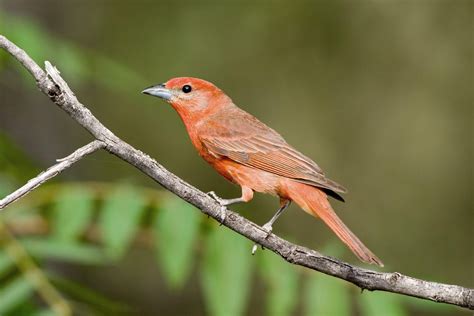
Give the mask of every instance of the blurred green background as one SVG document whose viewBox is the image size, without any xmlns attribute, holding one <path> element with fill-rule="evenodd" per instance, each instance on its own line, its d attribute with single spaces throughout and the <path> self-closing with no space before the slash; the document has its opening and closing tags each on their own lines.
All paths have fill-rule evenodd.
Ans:
<svg viewBox="0 0 474 316">
<path fill-rule="evenodd" d="M 472 126 L 473 110 L 473 2 L 460 0 L 374 1 L 299 1 L 291 2 L 209 1 L 201 3 L 189 1 L 45 1 L 0 0 L 0 32 L 22 47 L 39 63 L 48 60 L 57 66 L 78 97 L 107 126 L 121 138 L 155 158 L 167 168 L 203 191 L 213 190 L 223 197 L 234 197 L 241 191 L 220 177 L 196 154 L 176 113 L 164 102 L 140 94 L 144 87 L 179 76 L 199 77 L 211 81 L 224 90 L 238 105 L 281 133 L 289 143 L 316 161 L 330 177 L 349 188 L 346 204 L 334 201 L 333 205 L 345 222 L 386 264 L 384 271 L 396 271 L 415 277 L 470 287 L 474 287 Z M 0 148 L 3 164 L 0 176 L 17 185 L 89 141 L 91 137 L 35 88 L 33 81 L 17 63 L 0 51 L 0 132 L 8 145 Z M 196 267 L 181 290 L 169 290 L 149 248 L 133 247 L 123 259 L 102 267 L 53 263 L 46 266 L 97 291 L 114 300 L 132 306 L 137 314 L 152 315 L 158 310 L 166 314 L 187 315 L 218 314 L 205 298 Z M 160 190 L 156 184 L 130 166 L 104 152 L 87 158 L 60 176 L 55 183 L 71 181 L 99 181 Z M 359 266 L 355 257 L 343 248 L 324 224 L 311 218 L 294 205 L 276 224 L 274 232 L 295 242 L 317 250 L 336 249 L 333 254 Z M 276 198 L 258 195 L 250 204 L 231 207 L 253 221 L 264 224 L 278 205 Z M 260 315 L 264 309 L 265 286 L 257 278 L 243 310 L 246 315 Z M 457 308 L 432 305 L 428 309 L 404 304 L 404 313 L 411 315 L 454 315 L 467 313 Z M 307 315 L 309 310 L 299 297 L 294 309 L 281 315 Z M 22 166 L 17 158 L 6 159 L 14 146 L 35 171 Z M 243 256 L 251 249 L 251 242 L 239 237 L 228 237 L 237 238 L 246 246 Z M 365 315 L 357 306 L 357 297 L 348 310 Z M 218 248 L 230 247 L 221 241 Z"/>
</svg>

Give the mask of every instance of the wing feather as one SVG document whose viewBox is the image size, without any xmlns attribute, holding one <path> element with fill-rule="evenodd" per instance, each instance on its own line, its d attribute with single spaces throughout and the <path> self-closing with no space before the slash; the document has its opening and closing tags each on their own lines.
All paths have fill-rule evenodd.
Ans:
<svg viewBox="0 0 474 316">
<path fill-rule="evenodd" d="M 212 122 L 207 126 L 214 126 L 205 133 L 200 133 L 199 137 L 204 147 L 213 155 L 217 157 L 226 157 L 241 164 L 286 177 L 311 185 L 336 192 L 343 193 L 347 191 L 344 187 L 331 180 L 326 178 L 320 167 L 313 161 L 292 147 L 275 131 L 245 112 L 240 111 L 233 116 L 227 114 L 222 117 L 212 118 Z M 336 194 L 337 198 L 343 199 Z"/>
</svg>

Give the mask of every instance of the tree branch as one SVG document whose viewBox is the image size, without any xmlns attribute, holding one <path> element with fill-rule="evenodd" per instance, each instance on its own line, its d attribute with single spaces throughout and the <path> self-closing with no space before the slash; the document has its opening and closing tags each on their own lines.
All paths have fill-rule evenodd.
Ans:
<svg viewBox="0 0 474 316">
<path fill-rule="evenodd" d="M 64 158 L 56 160 L 60 162 L 49 168 L 45 171 L 41 173 L 36 177 L 30 180 L 23 186 L 17 190 L 7 196 L 0 201 L 0 210 L 24 196 L 48 180 L 54 177 L 60 173 L 64 170 L 68 168 L 73 164 L 88 155 L 100 149 L 106 147 L 104 142 L 96 140 L 78 149 L 70 155 Z"/>
<path fill-rule="evenodd" d="M 278 254 L 288 262 L 299 265 L 351 282 L 362 289 L 386 291 L 459 306 L 474 310 L 474 290 L 455 285 L 450 285 L 426 281 L 406 276 L 399 273 L 386 273 L 378 272 L 353 266 L 330 257 L 324 256 L 315 251 L 289 242 L 273 234 L 266 238 L 266 232 L 259 226 L 236 213 L 226 209 L 227 215 L 223 224 L 233 230 L 249 239 Z M 135 167 L 175 194 L 198 208 L 204 213 L 219 221 L 223 207 L 210 197 L 170 172 L 152 158 L 121 140 L 108 129 L 79 101 L 55 68 L 50 63 L 46 62 L 47 74 L 22 50 L 4 37 L 0 35 L 0 45 L 22 64 L 34 77 L 40 90 L 49 96 L 51 100 L 66 112 L 95 138 L 103 143 L 106 150 Z"/>
</svg>

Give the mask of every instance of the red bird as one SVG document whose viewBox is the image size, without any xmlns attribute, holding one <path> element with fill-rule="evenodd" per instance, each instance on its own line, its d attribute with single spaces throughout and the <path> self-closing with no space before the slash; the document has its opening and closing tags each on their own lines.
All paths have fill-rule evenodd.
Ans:
<svg viewBox="0 0 474 316">
<path fill-rule="evenodd" d="M 232 199 L 220 199 L 212 193 L 210 194 L 223 205 L 250 201 L 255 191 L 280 196 L 280 209 L 264 227 L 270 235 L 272 225 L 277 218 L 289 205 L 293 201 L 309 214 L 322 219 L 333 231 L 353 252 L 362 261 L 383 266 L 382 262 L 352 233 L 336 214 L 327 199 L 327 195 L 343 201 L 339 193 L 346 193 L 345 188 L 326 177 L 320 167 L 313 161 L 289 145 L 282 136 L 250 114 L 237 107 L 224 92 L 211 83 L 201 79 L 187 77 L 173 78 L 166 83 L 146 88 L 143 93 L 161 98 L 171 104 L 183 121 L 192 142 L 200 155 L 225 178 L 241 187 L 243 196 Z"/>
</svg>

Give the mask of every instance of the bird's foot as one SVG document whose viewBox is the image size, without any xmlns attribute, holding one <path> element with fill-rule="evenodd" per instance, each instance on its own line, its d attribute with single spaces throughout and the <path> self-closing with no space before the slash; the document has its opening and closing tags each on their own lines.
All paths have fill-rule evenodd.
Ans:
<svg viewBox="0 0 474 316">
<path fill-rule="evenodd" d="M 215 200 L 221 205 L 220 213 L 219 218 L 220 216 L 220 225 L 222 225 L 223 224 L 225 220 L 227 215 L 226 212 L 227 208 L 226 207 L 227 204 L 225 202 L 227 201 L 217 196 L 217 194 L 213 191 L 206 193 Z"/>
<path fill-rule="evenodd" d="M 263 229 L 267 234 L 265 238 L 269 238 L 268 237 L 272 232 L 273 229 L 271 224 L 269 223 L 267 223 L 262 226 Z"/>
<path fill-rule="evenodd" d="M 208 195 L 214 199 L 216 201 L 222 206 L 224 206 L 228 205 L 227 200 L 224 199 L 219 197 L 214 191 L 211 191 L 206 194 Z"/>
<path fill-rule="evenodd" d="M 221 205 L 223 206 L 227 206 L 233 204 L 242 202 L 246 202 L 245 201 L 242 197 L 230 199 L 225 199 L 218 197 L 214 191 L 210 191 L 210 192 L 206 193 L 215 200 Z"/>
<path fill-rule="evenodd" d="M 227 214 L 227 208 L 225 206 L 221 206 L 220 213 L 220 226 L 224 224 Z"/>
<path fill-rule="evenodd" d="M 263 229 L 266 233 L 265 240 L 272 232 L 272 228 L 273 230 L 271 223 L 267 223 L 262 226 Z M 258 244 L 254 244 L 252 248 L 252 254 L 253 256 L 256 252 L 258 248 Z M 263 247 L 262 245 L 262 249 L 264 249 Z"/>
<path fill-rule="evenodd" d="M 221 200 L 222 200 L 214 191 L 210 191 L 206 193 L 208 195 L 214 199 L 215 200 L 219 202 Z"/>
</svg>

